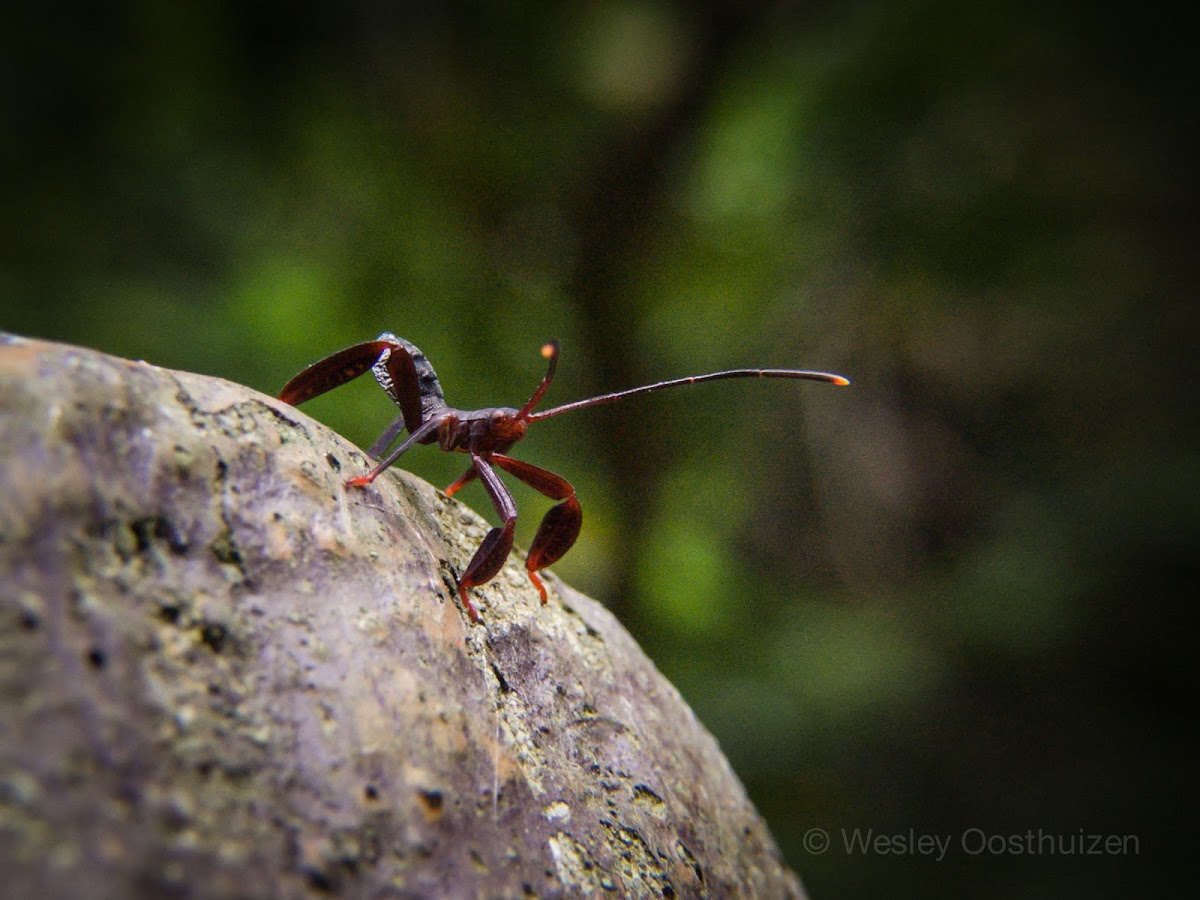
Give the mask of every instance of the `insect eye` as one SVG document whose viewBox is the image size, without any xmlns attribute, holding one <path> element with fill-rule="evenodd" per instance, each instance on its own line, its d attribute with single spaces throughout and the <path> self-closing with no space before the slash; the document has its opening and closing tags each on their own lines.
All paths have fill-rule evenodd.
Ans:
<svg viewBox="0 0 1200 900">
<path fill-rule="evenodd" d="M 490 417 L 492 425 L 499 425 L 505 421 L 507 417 L 501 410 L 494 410 Z"/>
</svg>

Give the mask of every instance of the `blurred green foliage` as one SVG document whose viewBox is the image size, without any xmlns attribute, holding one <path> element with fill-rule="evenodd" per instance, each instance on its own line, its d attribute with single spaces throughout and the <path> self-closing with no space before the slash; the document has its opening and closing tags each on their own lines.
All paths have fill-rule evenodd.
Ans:
<svg viewBox="0 0 1200 900">
<path fill-rule="evenodd" d="M 1198 483 L 1188 362 L 1194 341 L 1195 149 L 1184 25 L 1162 10 L 1108 14 L 1081 4 L 692 4 L 624 0 L 575 4 L 147 3 L 25 5 L 0 36 L 0 202 L 0 327 L 229 378 L 271 393 L 307 362 L 388 329 L 415 341 L 435 363 L 451 404 L 520 404 L 541 376 L 540 343 L 559 336 L 564 359 L 549 403 L 681 374 L 746 364 L 829 368 L 852 376 L 852 389 L 738 381 L 652 396 L 547 422 L 530 433 L 521 455 L 573 480 L 585 506 L 584 536 L 555 571 L 612 606 L 717 736 L 814 896 L 1143 896 L 1175 886 L 1187 857 L 1194 746 L 1183 730 L 1197 691 L 1187 591 L 1195 581 Z M 1099 857 L 953 851 L 944 859 L 844 852 L 840 828 L 893 832 L 1138 834 L 1139 854 Z M 377 388 L 353 384 L 306 410 L 365 447 L 394 414 Z M 463 462 L 424 449 L 403 464 L 442 486 L 458 476 Z M 547 502 L 518 486 L 525 543 Z M 803 840 L 811 827 L 829 830 L 834 846 L 818 855 Z M 474 487 L 463 498 L 491 513 Z"/>
</svg>

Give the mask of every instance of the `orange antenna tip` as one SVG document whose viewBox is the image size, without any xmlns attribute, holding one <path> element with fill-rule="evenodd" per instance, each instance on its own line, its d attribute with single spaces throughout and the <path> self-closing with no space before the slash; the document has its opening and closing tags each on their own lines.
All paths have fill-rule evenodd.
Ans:
<svg viewBox="0 0 1200 900">
<path fill-rule="evenodd" d="M 833 384 L 841 386 L 847 386 L 851 383 L 849 379 L 841 376 L 835 376 L 832 382 Z"/>
<path fill-rule="evenodd" d="M 541 353 L 542 357 L 548 359 L 556 354 L 558 346 L 557 341 L 550 341 L 541 346 Z"/>
</svg>

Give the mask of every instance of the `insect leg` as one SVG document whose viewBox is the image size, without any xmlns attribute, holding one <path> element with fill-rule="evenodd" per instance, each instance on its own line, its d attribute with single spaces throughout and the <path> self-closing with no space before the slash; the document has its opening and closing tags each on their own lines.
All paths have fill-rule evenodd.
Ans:
<svg viewBox="0 0 1200 900">
<path fill-rule="evenodd" d="M 279 399 L 292 405 L 298 405 L 358 377 L 373 367 L 383 354 L 396 348 L 395 341 L 377 340 L 360 343 L 344 349 L 307 367 L 291 379 L 280 392 Z"/>
<path fill-rule="evenodd" d="M 501 569 L 512 547 L 517 511 L 513 498 L 485 457 L 477 454 L 472 454 L 472 467 L 480 478 L 503 524 L 490 530 L 472 558 L 459 581 L 460 597 L 473 622 L 480 622 L 479 614 L 466 593 L 469 588 L 483 584 L 492 579 Z M 460 481 L 470 480 L 465 476 Z"/>
<path fill-rule="evenodd" d="M 429 434 L 438 428 L 441 421 L 435 418 L 427 421 L 409 435 L 403 443 L 385 459 L 377 464 L 370 472 L 347 480 L 346 485 L 351 486 L 362 486 L 369 485 L 385 470 L 396 462 L 401 455 Z"/>
<path fill-rule="evenodd" d="M 582 510 L 571 484 L 556 474 L 525 462 L 499 454 L 492 454 L 491 459 L 497 465 L 551 499 L 562 501 L 550 509 L 543 518 L 527 555 L 526 567 L 531 580 L 539 591 L 543 605 L 547 602 L 547 591 L 536 572 L 559 560 L 577 540 L 582 524 Z"/>
<path fill-rule="evenodd" d="M 367 451 L 368 455 L 374 458 L 379 458 L 395 440 L 406 425 L 404 417 L 399 415 L 371 446 Z"/>
<path fill-rule="evenodd" d="M 478 477 L 478 473 L 474 466 L 470 466 L 460 478 L 446 488 L 444 492 L 448 496 L 452 496 L 463 487 Z"/>
</svg>

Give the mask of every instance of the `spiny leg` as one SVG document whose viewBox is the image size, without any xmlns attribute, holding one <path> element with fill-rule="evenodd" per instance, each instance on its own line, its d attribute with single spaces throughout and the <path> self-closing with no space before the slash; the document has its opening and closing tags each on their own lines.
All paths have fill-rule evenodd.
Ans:
<svg viewBox="0 0 1200 900">
<path fill-rule="evenodd" d="M 490 530 L 472 558 L 459 580 L 460 597 L 472 621 L 476 623 L 480 622 L 479 614 L 467 594 L 469 588 L 483 584 L 490 580 L 500 571 L 512 548 L 517 512 L 513 498 L 485 457 L 477 454 L 471 454 L 473 471 L 479 476 L 497 512 L 503 521 L 503 525 Z M 464 475 L 452 488 L 471 480 L 470 475 Z"/>
<path fill-rule="evenodd" d="M 546 496 L 561 501 L 545 514 L 527 555 L 526 567 L 530 578 L 539 591 L 542 604 L 547 603 L 547 591 L 537 572 L 559 560 L 575 543 L 582 527 L 582 510 L 571 484 L 556 474 L 544 469 L 501 454 L 490 454 L 491 461 Z"/>
</svg>

